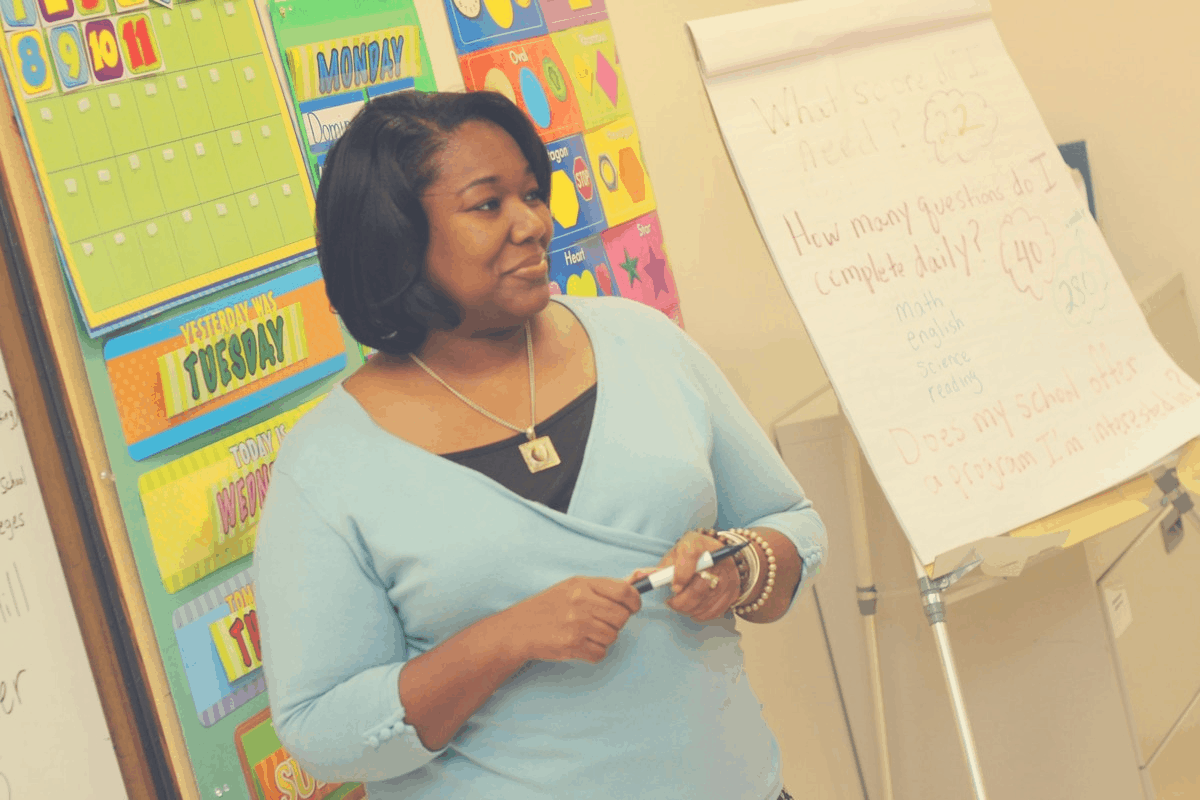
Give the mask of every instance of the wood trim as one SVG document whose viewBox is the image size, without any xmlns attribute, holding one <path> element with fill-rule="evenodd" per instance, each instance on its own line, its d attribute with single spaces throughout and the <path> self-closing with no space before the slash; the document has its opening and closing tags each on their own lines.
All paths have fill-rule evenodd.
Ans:
<svg viewBox="0 0 1200 800">
<path fill-rule="evenodd" d="M 113 643 L 117 635 L 111 628 L 104 612 L 104 601 L 94 575 L 77 508 L 67 499 L 72 497 L 70 479 L 57 441 L 46 398 L 38 374 L 32 344 L 16 311 L 20 304 L 7 268 L 0 277 L 0 308 L 13 311 L 0 322 L 0 342 L 19 413 L 68 588 L 119 765 L 131 800 L 153 800 L 155 789 L 147 754 L 136 722 L 128 712 L 135 704 L 123 679 L 119 656 Z M 0 267 L 12 266 L 0 260 Z"/>
<path fill-rule="evenodd" d="M 35 294 L 42 325 L 48 337 L 60 383 L 59 387 L 87 478 L 89 498 L 97 514 L 102 539 L 117 582 L 116 590 L 138 657 L 138 667 L 156 711 L 158 733 L 179 795 L 187 800 L 201 800 L 150 617 L 117 495 L 111 483 L 100 477 L 112 474 L 76 335 L 72 309 L 50 227 L 8 94 L 0 92 L 0 163 L 6 198 L 13 217 L 14 232 Z M 112 633 L 91 627 L 84 630 L 89 656 L 96 652 L 106 667 L 108 656 L 88 635 Z M 141 771 L 131 766 L 126 773 L 126 761 L 139 754 L 126 743 L 121 764 L 123 774 L 138 776 Z M 107 700 L 103 704 L 111 727 L 117 717 L 128 716 L 128 707 L 112 707 Z M 66 548 L 60 541 L 60 551 L 78 561 L 76 543 L 68 540 Z M 83 607 L 76 595 L 76 583 L 67 574 L 77 612 Z M 101 699 L 116 697 L 102 691 Z"/>
</svg>

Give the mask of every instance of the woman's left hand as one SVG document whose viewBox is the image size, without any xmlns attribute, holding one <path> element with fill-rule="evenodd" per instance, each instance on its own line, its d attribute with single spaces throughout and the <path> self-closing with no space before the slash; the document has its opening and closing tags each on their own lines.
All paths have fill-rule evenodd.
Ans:
<svg viewBox="0 0 1200 800">
<path fill-rule="evenodd" d="M 706 571 L 717 578 L 716 586 L 697 572 L 696 563 L 704 552 L 720 549 L 723 545 L 721 541 L 696 531 L 689 531 L 666 553 L 656 567 L 636 571 L 630 578 L 631 582 L 660 569 L 674 565 L 675 573 L 672 588 L 673 596 L 665 603 L 668 607 L 699 622 L 705 622 L 722 616 L 728 611 L 740 594 L 740 578 L 733 558 L 726 558 Z"/>
</svg>

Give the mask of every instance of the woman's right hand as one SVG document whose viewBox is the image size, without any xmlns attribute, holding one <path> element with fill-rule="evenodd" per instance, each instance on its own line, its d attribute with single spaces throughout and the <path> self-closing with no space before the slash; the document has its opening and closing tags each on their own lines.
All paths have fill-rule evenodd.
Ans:
<svg viewBox="0 0 1200 800">
<path fill-rule="evenodd" d="M 628 619 L 641 608 L 640 594 L 627 582 L 613 579 L 592 577 L 573 577 L 557 584 L 511 607 L 504 613 L 511 632 L 510 644 L 527 660 L 563 661 L 576 659 L 596 663 L 603 659 Z"/>
</svg>

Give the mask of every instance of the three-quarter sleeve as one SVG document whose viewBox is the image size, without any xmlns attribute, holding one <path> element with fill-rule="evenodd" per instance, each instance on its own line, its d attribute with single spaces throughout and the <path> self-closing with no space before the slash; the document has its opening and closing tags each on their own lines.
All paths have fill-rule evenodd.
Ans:
<svg viewBox="0 0 1200 800">
<path fill-rule="evenodd" d="M 440 754 L 424 747 L 414 728 L 406 723 L 397 679 L 407 657 L 405 637 L 397 611 L 349 531 L 340 531 L 314 511 L 298 485 L 287 474 L 276 470 L 260 524 L 254 560 L 255 596 L 263 653 L 263 661 L 275 729 L 284 747 L 314 776 L 329 781 L 387 780 L 417 770 Z"/>
<path fill-rule="evenodd" d="M 793 600 L 821 570 L 827 551 L 826 529 L 820 517 L 770 441 L 722 372 L 707 354 L 686 334 L 679 332 L 683 354 L 707 398 L 712 436 L 711 467 L 718 500 L 717 528 L 764 527 L 777 530 L 791 541 L 802 559 L 801 575 Z"/>
</svg>

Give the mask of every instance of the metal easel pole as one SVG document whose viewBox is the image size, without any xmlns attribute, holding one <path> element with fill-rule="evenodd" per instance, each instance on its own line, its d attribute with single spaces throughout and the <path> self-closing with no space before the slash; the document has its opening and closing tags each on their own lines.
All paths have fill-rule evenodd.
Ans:
<svg viewBox="0 0 1200 800">
<path fill-rule="evenodd" d="M 950 697 L 961 743 L 969 772 L 976 800 L 986 800 L 986 793 L 973 734 L 970 725 L 945 622 L 945 609 L 941 593 L 981 562 L 976 558 L 948 575 L 931 580 L 914 551 L 913 560 L 918 577 L 924 610 L 933 632 L 940 657 L 944 677 Z"/>
<path fill-rule="evenodd" d="M 856 592 L 860 614 L 862 618 L 868 655 L 869 675 L 873 704 L 882 800 L 894 800 L 893 790 L 876 621 L 877 599 L 878 593 L 874 583 L 862 480 L 860 451 L 847 421 L 842 417 L 844 476 L 849 502 L 850 519 L 856 566 Z"/>
</svg>

